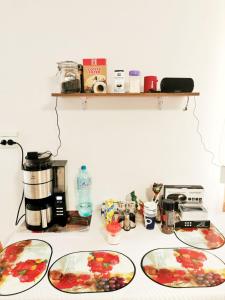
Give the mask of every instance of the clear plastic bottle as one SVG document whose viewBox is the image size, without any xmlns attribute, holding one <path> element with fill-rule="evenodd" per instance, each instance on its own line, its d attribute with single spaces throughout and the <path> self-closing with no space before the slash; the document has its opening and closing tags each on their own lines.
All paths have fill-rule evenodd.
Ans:
<svg viewBox="0 0 225 300">
<path fill-rule="evenodd" d="M 80 215 L 80 216 L 85 217 L 92 215 L 92 210 L 91 191 L 91 178 L 89 175 L 87 171 L 87 167 L 84 165 L 82 165 L 77 178 L 78 201 L 78 211 Z"/>
</svg>

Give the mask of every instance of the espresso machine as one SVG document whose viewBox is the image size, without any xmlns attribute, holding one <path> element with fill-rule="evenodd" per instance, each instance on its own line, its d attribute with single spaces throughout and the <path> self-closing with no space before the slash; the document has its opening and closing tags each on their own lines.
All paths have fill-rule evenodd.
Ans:
<svg viewBox="0 0 225 300">
<path fill-rule="evenodd" d="M 28 152 L 23 167 L 24 199 L 25 197 L 25 218 L 26 226 L 29 230 L 38 231 L 46 230 L 54 224 L 62 226 L 66 225 L 67 216 L 66 215 L 66 183 L 65 179 L 66 173 L 66 160 L 51 160 L 52 154 L 48 151 L 43 153 L 33 152 Z"/>
</svg>

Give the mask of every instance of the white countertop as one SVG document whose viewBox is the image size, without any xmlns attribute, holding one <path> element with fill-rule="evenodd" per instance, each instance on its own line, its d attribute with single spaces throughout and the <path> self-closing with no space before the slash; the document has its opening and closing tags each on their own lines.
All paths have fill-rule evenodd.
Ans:
<svg viewBox="0 0 225 300">
<path fill-rule="evenodd" d="M 143 272 L 140 265 L 143 255 L 149 251 L 156 248 L 162 248 L 185 247 L 186 245 L 179 241 L 174 234 L 170 235 L 162 234 L 158 226 L 153 230 L 146 230 L 142 224 L 138 224 L 136 228 L 128 232 L 122 231 L 121 244 L 114 246 L 108 244 L 105 239 L 104 231 L 99 213 L 94 213 L 92 219 L 90 230 L 81 232 L 53 233 L 34 233 L 27 231 L 21 231 L 19 230 L 12 234 L 7 244 L 26 239 L 40 239 L 49 242 L 53 249 L 53 253 L 50 265 L 56 260 L 65 254 L 78 251 L 105 250 L 112 250 L 120 252 L 132 259 L 136 267 L 136 274 L 132 282 L 122 289 L 112 292 L 107 293 L 75 294 L 69 294 L 58 291 L 49 283 L 47 276 L 37 285 L 31 289 L 22 293 L 8 297 L 13 300 L 60 300 L 64 299 L 83 300 L 117 300 L 121 299 L 126 300 L 148 300 L 152 299 L 157 300 L 164 299 L 201 300 L 220 300 L 225 299 L 225 283 L 216 287 L 206 288 L 171 288 L 159 285 L 148 278 Z M 214 224 L 225 236 L 225 214 L 222 213 L 211 218 Z M 225 246 L 218 249 L 210 250 L 211 253 L 215 254 L 225 262 Z M 1 299 L 6 296 L 0 296 Z"/>
</svg>

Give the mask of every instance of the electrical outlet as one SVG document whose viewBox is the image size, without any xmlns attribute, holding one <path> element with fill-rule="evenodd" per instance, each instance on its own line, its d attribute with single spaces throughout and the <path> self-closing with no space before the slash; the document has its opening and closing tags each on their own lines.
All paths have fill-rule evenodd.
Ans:
<svg viewBox="0 0 225 300">
<path fill-rule="evenodd" d="M 17 141 L 18 136 L 19 136 L 18 132 L 14 131 L 3 131 L 5 132 L 0 132 L 0 141 L 2 140 L 6 140 L 13 139 L 11 140 Z M 5 149 L 14 148 L 17 146 L 15 145 L 1 145 L 0 143 L 0 149 Z"/>
</svg>

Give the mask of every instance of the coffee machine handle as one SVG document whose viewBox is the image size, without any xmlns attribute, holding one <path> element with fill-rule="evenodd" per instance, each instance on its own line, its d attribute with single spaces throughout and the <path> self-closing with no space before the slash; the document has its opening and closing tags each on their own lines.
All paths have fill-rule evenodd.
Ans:
<svg viewBox="0 0 225 300">
<path fill-rule="evenodd" d="M 47 209 L 42 209 L 41 212 L 41 220 L 42 228 L 47 228 L 48 227 L 47 218 Z"/>
</svg>

